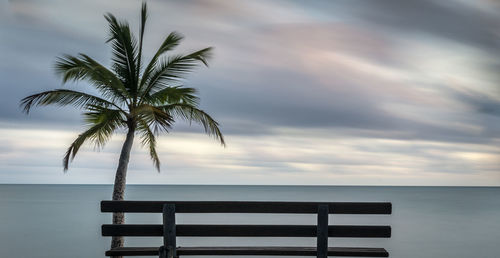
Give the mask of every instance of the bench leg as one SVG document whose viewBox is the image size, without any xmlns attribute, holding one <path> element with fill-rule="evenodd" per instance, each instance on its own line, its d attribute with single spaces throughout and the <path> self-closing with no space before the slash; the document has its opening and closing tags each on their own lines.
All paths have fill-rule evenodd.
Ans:
<svg viewBox="0 0 500 258">
<path fill-rule="evenodd" d="M 159 249 L 159 258 L 178 258 L 178 256 L 176 256 L 174 251 L 172 247 L 169 246 L 166 248 L 163 246 L 162 245 Z"/>
<path fill-rule="evenodd" d="M 317 258 L 327 258 L 328 256 L 328 220 L 329 208 L 327 204 L 322 204 L 318 206 L 317 221 L 318 221 L 317 228 Z"/>
<path fill-rule="evenodd" d="M 175 248 L 176 247 L 168 246 L 166 251 L 167 255 L 166 257 L 169 258 L 174 258 L 176 257 L 175 252 L 176 251 Z"/>
<path fill-rule="evenodd" d="M 164 253 L 166 254 L 166 258 L 177 258 L 176 249 L 176 233 L 175 210 L 175 204 L 165 204 L 163 207 L 163 229 L 164 239 L 163 237 L 164 243 Z"/>
<path fill-rule="evenodd" d="M 165 258 L 167 257 L 166 254 L 167 256 L 164 246 L 161 246 L 159 249 L 159 258 Z"/>
</svg>

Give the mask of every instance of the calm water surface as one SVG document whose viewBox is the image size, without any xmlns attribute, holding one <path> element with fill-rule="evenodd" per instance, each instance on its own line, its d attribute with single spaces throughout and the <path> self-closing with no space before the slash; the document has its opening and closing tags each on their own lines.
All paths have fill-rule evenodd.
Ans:
<svg viewBox="0 0 500 258">
<path fill-rule="evenodd" d="M 126 198 L 130 200 L 245 200 L 268 201 L 389 201 L 393 203 L 393 216 L 336 215 L 329 218 L 336 224 L 391 224 L 393 232 L 392 238 L 371 240 L 330 239 L 330 246 L 375 246 L 387 248 L 393 258 L 500 258 L 500 188 L 450 187 L 365 187 L 323 186 L 172 186 L 128 186 Z M 100 225 L 111 221 L 111 214 L 100 214 L 99 201 L 111 198 L 112 187 L 107 185 L 0 185 L 0 257 L 48 257 L 53 258 L 66 257 L 103 257 L 111 239 L 100 236 Z M 178 216 L 178 223 L 247 223 L 315 224 L 315 217 L 311 215 L 274 215 L 256 214 L 234 215 L 208 214 L 202 215 L 182 214 Z M 178 245 L 290 245 L 315 246 L 314 238 L 207 238 L 179 238 Z M 158 223 L 162 220 L 158 214 L 132 214 L 126 218 L 129 223 Z M 160 245 L 160 240 L 152 238 L 127 238 L 127 245 Z"/>
</svg>

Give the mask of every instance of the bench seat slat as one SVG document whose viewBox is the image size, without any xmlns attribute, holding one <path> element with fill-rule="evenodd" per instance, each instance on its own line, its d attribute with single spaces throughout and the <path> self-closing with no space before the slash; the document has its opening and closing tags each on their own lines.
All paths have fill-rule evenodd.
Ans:
<svg viewBox="0 0 500 258">
<path fill-rule="evenodd" d="M 176 225 L 176 235 L 182 237 L 275 237 L 315 237 L 317 229 L 316 225 L 206 225 L 186 224 L 186 225 Z M 387 238 L 391 236 L 391 226 L 364 226 L 342 225 L 332 225 L 328 227 L 328 237 L 334 237 Z M 124 224 L 120 225 L 106 224 L 102 226 L 102 236 L 163 236 L 163 229 L 162 225 L 150 224 Z"/>
<path fill-rule="evenodd" d="M 318 204 L 328 204 L 330 214 L 392 214 L 392 205 L 388 202 L 299 202 L 254 202 L 232 201 L 101 201 L 101 212 L 119 212 L 142 213 L 161 213 L 164 204 L 168 203 L 175 204 L 176 208 L 176 213 L 271 213 L 310 214 L 316 214 Z"/>
<path fill-rule="evenodd" d="M 316 256 L 316 247 L 177 247 L 177 253 L 179 256 L 188 255 L 271 255 L 282 256 L 280 255 L 295 256 Z M 328 247 L 328 256 L 361 257 L 388 257 L 389 255 L 387 251 L 383 248 L 369 248 L 347 247 Z M 158 247 L 121 247 L 106 251 L 106 256 L 153 256 L 158 254 Z"/>
</svg>

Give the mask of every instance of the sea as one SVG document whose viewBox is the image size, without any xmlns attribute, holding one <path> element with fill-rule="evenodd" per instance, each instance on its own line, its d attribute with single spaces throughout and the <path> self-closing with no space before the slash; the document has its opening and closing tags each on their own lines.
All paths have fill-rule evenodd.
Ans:
<svg viewBox="0 0 500 258">
<path fill-rule="evenodd" d="M 500 258 L 500 187 L 411 187 L 389 186 L 284 186 L 194 185 L 128 185 L 126 191 L 126 200 L 190 200 L 231 201 L 296 201 L 391 202 L 393 206 L 393 215 L 330 215 L 330 224 L 388 225 L 392 226 L 392 237 L 388 239 L 363 239 L 329 238 L 329 246 L 383 247 L 389 251 L 390 257 L 405 258 Z M 100 213 L 100 201 L 111 199 L 112 185 L 0 185 L 0 258 L 28 258 L 44 257 L 49 258 L 104 257 L 104 253 L 110 244 L 110 238 L 101 236 L 101 225 L 111 222 L 111 214 Z M 178 214 L 176 223 L 277 224 L 316 224 L 315 215 L 241 214 Z M 178 246 L 225 246 L 237 245 L 242 246 L 315 246 L 315 238 L 192 238 L 178 238 Z M 128 223 L 161 223 L 161 214 L 130 214 L 126 219 Z M 126 238 L 126 244 L 130 246 L 160 246 L 160 238 Z"/>
</svg>

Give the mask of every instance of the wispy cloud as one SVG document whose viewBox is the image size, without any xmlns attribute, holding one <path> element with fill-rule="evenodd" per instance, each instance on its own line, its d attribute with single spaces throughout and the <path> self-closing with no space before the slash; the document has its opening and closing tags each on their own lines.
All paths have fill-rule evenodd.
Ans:
<svg viewBox="0 0 500 258">
<path fill-rule="evenodd" d="M 206 137 L 197 135 L 202 130 L 179 123 L 172 134 L 163 138 L 158 148 L 165 165 L 163 174 L 155 174 L 146 153 L 137 148 L 132 158 L 130 183 L 244 183 L 377 184 L 499 184 L 500 108 L 500 51 L 500 6 L 493 1 L 358 1 L 261 1 L 150 1 L 150 24 L 146 37 L 145 54 L 150 55 L 169 31 L 177 30 L 186 35 L 186 43 L 179 51 L 215 45 L 215 57 L 209 69 L 199 69 L 187 83 L 200 90 L 202 106 L 219 120 L 230 144 L 225 150 Z M 119 136 L 103 151 L 93 154 L 91 147 L 81 152 L 67 175 L 60 172 L 60 158 L 81 126 L 77 110 L 51 108 L 37 110 L 27 118 L 18 108 L 18 100 L 33 92 L 59 87 L 61 83 L 53 74 L 52 63 L 59 54 L 85 52 L 107 65 L 110 55 L 108 46 L 104 44 L 107 31 L 103 13 L 111 12 L 130 21 L 137 30 L 139 2 L 87 1 L 83 2 L 14 0 L 2 4 L 0 19 L 0 48 L 2 88 L 6 93 L 0 103 L 0 129 L 3 133 L 0 149 L 2 164 L 0 182 L 111 182 L 120 143 Z M 71 87 L 88 88 L 85 82 Z"/>
</svg>

